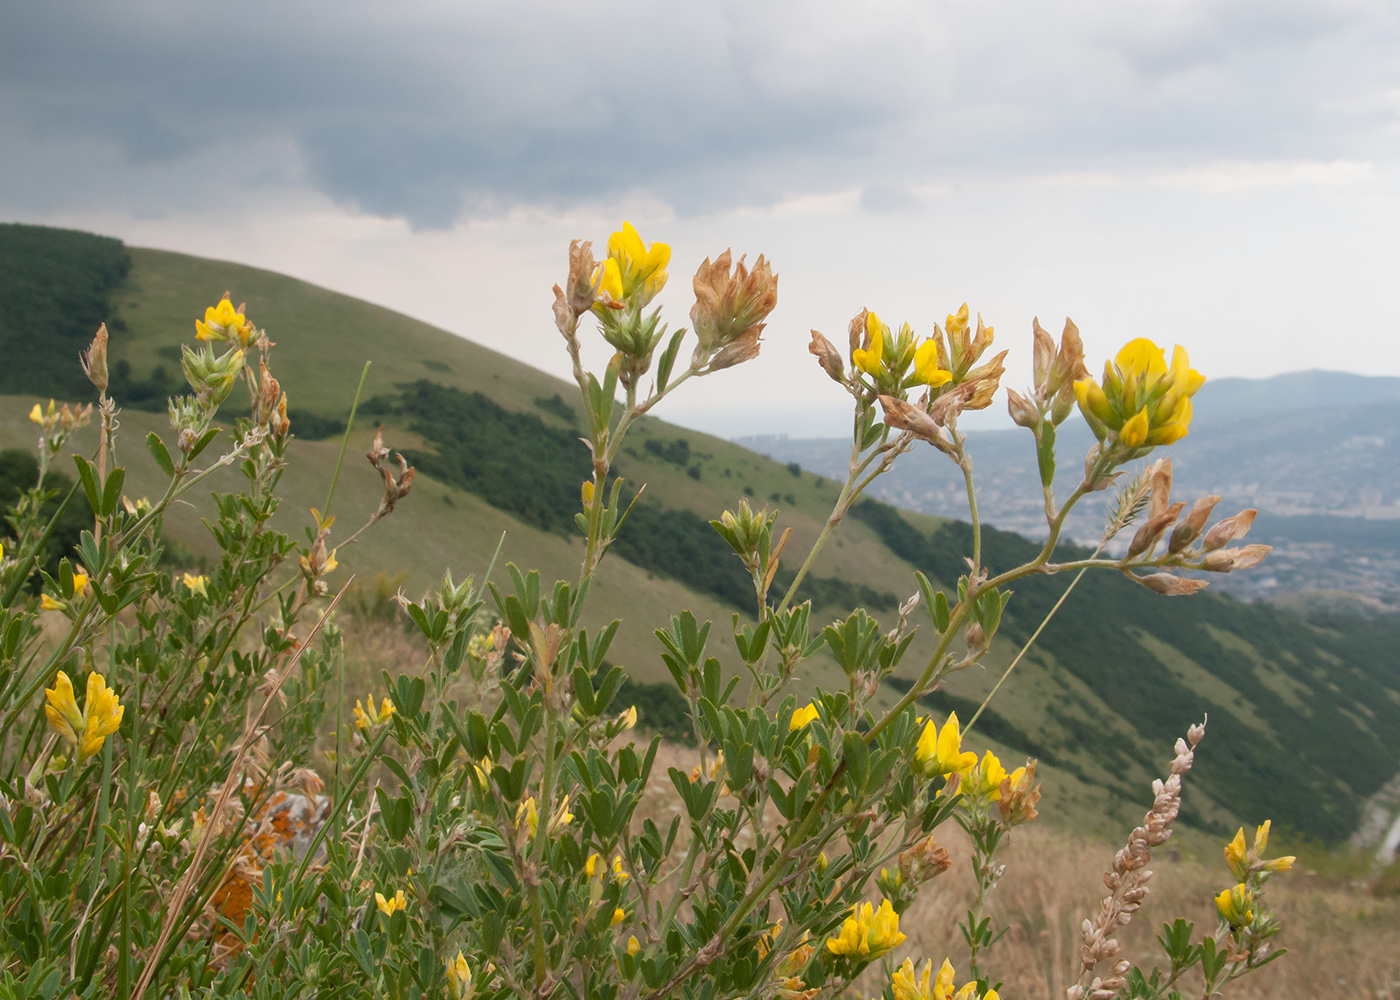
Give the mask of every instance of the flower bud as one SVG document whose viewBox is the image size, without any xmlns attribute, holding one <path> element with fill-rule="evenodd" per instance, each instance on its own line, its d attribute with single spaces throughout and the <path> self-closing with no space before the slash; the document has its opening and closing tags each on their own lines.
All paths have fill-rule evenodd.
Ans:
<svg viewBox="0 0 1400 1000">
<path fill-rule="evenodd" d="M 881 395 L 879 400 L 884 410 L 886 423 L 892 427 L 903 430 L 907 430 L 919 437 L 930 442 L 940 442 L 944 440 L 941 430 L 926 410 L 893 396 Z"/>
<path fill-rule="evenodd" d="M 99 327 L 92 342 L 87 351 L 80 355 L 80 361 L 84 372 L 101 394 L 105 394 L 108 384 L 108 371 L 107 356 L 108 332 L 104 322 Z"/>
<path fill-rule="evenodd" d="M 1008 388 L 1007 392 L 1009 413 L 1015 423 L 1026 428 L 1034 429 L 1040 425 L 1041 421 L 1040 413 L 1032 402 L 1013 390 Z"/>
<path fill-rule="evenodd" d="M 1219 522 L 1207 532 L 1202 544 L 1203 550 L 1210 551 L 1219 548 L 1247 534 L 1258 512 L 1254 509 L 1246 509 L 1238 514 Z"/>
<path fill-rule="evenodd" d="M 947 871 L 952 866 L 948 850 L 929 836 L 918 842 L 898 856 L 899 870 L 904 880 L 916 885 L 933 878 Z"/>
<path fill-rule="evenodd" d="M 845 378 L 844 367 L 844 360 L 832 343 L 816 330 L 812 330 L 809 352 L 816 357 L 821 366 L 831 379 L 839 383 L 844 383 Z"/>
<path fill-rule="evenodd" d="M 1198 537 L 1212 510 L 1221 500 L 1220 495 L 1211 495 L 1197 500 L 1181 524 L 1173 531 L 1168 548 L 1169 552 L 1174 553 L 1180 552 Z"/>
<path fill-rule="evenodd" d="M 1166 573 L 1160 573 L 1142 577 L 1132 577 L 1135 581 L 1144 585 L 1158 593 L 1167 596 L 1183 596 L 1192 594 L 1208 586 L 1208 581 L 1182 578 Z"/>
</svg>

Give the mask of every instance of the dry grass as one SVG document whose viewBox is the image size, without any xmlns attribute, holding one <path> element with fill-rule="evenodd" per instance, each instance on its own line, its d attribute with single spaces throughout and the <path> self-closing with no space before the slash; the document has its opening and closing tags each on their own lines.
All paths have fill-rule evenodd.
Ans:
<svg viewBox="0 0 1400 1000">
<path fill-rule="evenodd" d="M 1299 870 L 1273 879 L 1267 895 L 1284 928 L 1278 941 L 1290 954 L 1231 987 L 1228 996 L 1310 1000 L 1320 997 L 1400 998 L 1400 898 L 1375 899 L 1360 885 L 1335 882 Z M 1101 841 L 1085 840 L 1042 825 L 1015 830 L 1004 848 L 1005 874 L 991 897 L 990 914 L 1009 931 L 985 958 L 993 979 L 1004 979 L 1007 997 L 1062 998 L 1076 971 L 1080 921 L 1095 912 L 1104 893 L 1101 879 L 1116 846 Z M 1218 923 L 1212 896 L 1233 881 L 1218 856 L 1172 862 L 1171 843 L 1154 858 L 1152 890 L 1134 922 L 1118 933 L 1128 959 L 1148 970 L 1164 959 L 1155 939 L 1162 923 L 1179 916 L 1195 922 L 1198 936 Z M 960 830 L 944 828 L 955 868 L 930 885 L 902 920 L 908 953 L 940 961 L 946 954 L 964 974 L 968 955 L 956 926 L 973 895 L 967 840 Z M 1200 982 L 1186 980 L 1185 996 L 1199 995 Z"/>
</svg>

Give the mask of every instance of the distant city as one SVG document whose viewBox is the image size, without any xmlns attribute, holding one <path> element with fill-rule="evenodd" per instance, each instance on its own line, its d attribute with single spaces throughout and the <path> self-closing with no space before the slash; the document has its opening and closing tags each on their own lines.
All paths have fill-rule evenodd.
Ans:
<svg viewBox="0 0 1400 1000">
<path fill-rule="evenodd" d="M 1376 610 L 1400 609 L 1400 379 L 1312 371 L 1259 380 L 1223 379 L 1208 383 L 1197 396 L 1192 434 L 1173 449 L 1176 498 L 1189 502 L 1211 491 L 1222 495 L 1221 515 L 1252 506 L 1261 512 L 1249 540 L 1275 545 L 1275 551 L 1257 571 L 1213 578 L 1214 587 L 1248 600 L 1296 592 L 1347 591 Z M 1027 431 L 1008 430 L 969 432 L 980 513 L 987 523 L 1034 538 L 1046 536 L 1033 444 Z M 951 461 L 923 446 L 901 460 L 871 491 L 880 499 L 911 510 L 963 519 L 968 516 L 961 475 Z M 758 436 L 738 439 L 739 443 L 784 462 L 795 462 L 813 473 L 840 480 L 845 476 L 850 447 L 846 440 Z M 1056 493 L 1063 498 L 1075 486 L 1092 436 L 1074 416 L 1061 430 Z M 1104 502 L 1089 497 L 1068 520 L 1068 535 L 1090 546 L 1099 542 Z"/>
</svg>

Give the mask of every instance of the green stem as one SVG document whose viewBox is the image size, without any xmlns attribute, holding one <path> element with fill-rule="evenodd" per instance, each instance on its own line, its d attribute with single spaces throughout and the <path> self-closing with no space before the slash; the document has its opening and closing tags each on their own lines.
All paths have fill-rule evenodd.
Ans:
<svg viewBox="0 0 1400 1000">
<path fill-rule="evenodd" d="M 322 518 L 329 517 L 332 501 L 347 448 L 364 385 L 372 362 L 366 361 L 364 365 L 342 439 L 341 446 L 322 514 Z"/>
</svg>

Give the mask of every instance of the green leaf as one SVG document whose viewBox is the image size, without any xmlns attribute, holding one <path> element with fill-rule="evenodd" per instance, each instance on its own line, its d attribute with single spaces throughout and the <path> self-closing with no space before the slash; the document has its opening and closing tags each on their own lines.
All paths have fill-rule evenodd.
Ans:
<svg viewBox="0 0 1400 1000">
<path fill-rule="evenodd" d="M 107 478 L 102 495 L 100 516 L 104 518 L 110 517 L 116 509 L 120 499 L 124 480 L 124 468 L 119 466 L 113 469 Z"/>
<path fill-rule="evenodd" d="M 175 472 L 175 467 L 168 450 L 159 436 L 154 432 L 150 432 L 147 437 L 146 442 L 148 450 L 157 464 L 167 476 L 173 476 Z"/>
<path fill-rule="evenodd" d="M 686 331 L 683 327 L 674 334 L 658 360 L 656 383 L 658 392 L 664 392 L 669 382 L 669 378 L 682 340 Z"/>
<path fill-rule="evenodd" d="M 1037 442 L 1037 455 L 1041 479 L 1044 486 L 1050 486 L 1053 482 L 1056 466 L 1055 452 L 1056 430 L 1053 423 L 1046 421 L 1041 424 L 1041 433 Z"/>
<path fill-rule="evenodd" d="M 80 480 L 88 499 L 92 511 L 101 511 L 101 502 L 94 465 L 81 455 L 73 455 L 74 461 L 77 467 Z"/>
<path fill-rule="evenodd" d="M 214 427 L 206 431 L 196 442 L 190 453 L 190 460 L 193 461 L 213 440 L 220 432 L 220 428 Z"/>
</svg>

